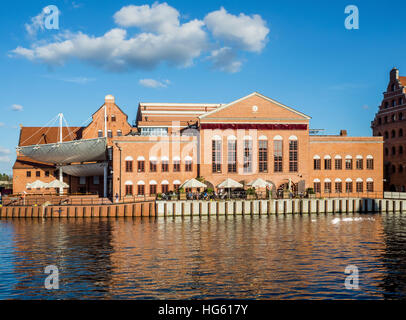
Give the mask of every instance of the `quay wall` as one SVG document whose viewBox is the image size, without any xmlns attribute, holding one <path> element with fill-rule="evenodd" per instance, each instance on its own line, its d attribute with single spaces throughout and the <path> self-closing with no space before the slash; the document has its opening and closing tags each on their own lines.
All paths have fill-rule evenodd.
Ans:
<svg viewBox="0 0 406 320">
<path fill-rule="evenodd" d="M 147 201 L 145 202 L 128 203 L 105 205 L 79 205 L 57 206 L 10 206 L 0 207 L 0 218 L 82 218 L 105 217 L 146 217 L 155 216 L 155 201 Z"/>
<path fill-rule="evenodd" d="M 0 218 L 81 218 L 104 217 L 149 217 L 219 215 L 246 215 L 269 214 L 312 214 L 335 213 L 403 213 L 406 209 L 406 200 L 398 199 L 340 198 L 331 198 L 327 199 L 297 199 L 263 200 L 193 201 L 151 201 L 105 205 L 84 205 L 54 206 L 10 206 L 0 207 Z"/>
<path fill-rule="evenodd" d="M 276 214 L 301 214 L 334 213 L 391 213 L 402 212 L 406 210 L 406 200 L 381 199 L 359 198 L 332 198 L 328 199 L 308 199 L 264 200 L 241 200 L 219 201 L 157 201 L 156 206 L 156 216 L 176 216 L 207 215 L 235 215 Z"/>
</svg>

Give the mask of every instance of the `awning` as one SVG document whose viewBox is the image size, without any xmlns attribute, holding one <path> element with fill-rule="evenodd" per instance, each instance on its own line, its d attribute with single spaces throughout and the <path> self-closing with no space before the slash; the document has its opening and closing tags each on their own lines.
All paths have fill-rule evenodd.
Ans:
<svg viewBox="0 0 406 320">
<path fill-rule="evenodd" d="M 20 147 L 16 148 L 22 154 L 34 160 L 49 163 L 62 165 L 77 162 L 106 160 L 106 156 L 107 138 L 101 137 L 102 138 L 76 140 L 67 142 L 47 144 L 35 145 Z"/>
<path fill-rule="evenodd" d="M 230 178 L 227 178 L 227 179 L 218 185 L 217 188 L 223 189 L 224 188 L 243 188 L 243 185 L 236 181 Z"/>
<path fill-rule="evenodd" d="M 203 183 L 199 181 L 194 178 L 189 180 L 188 180 L 180 187 L 183 188 L 205 188 L 207 187 L 206 184 Z"/>
<path fill-rule="evenodd" d="M 104 169 L 107 165 L 107 161 L 102 163 L 97 163 L 85 164 L 75 165 L 61 166 L 62 170 L 63 172 L 72 176 L 80 177 L 93 176 L 100 176 L 104 174 Z"/>
</svg>

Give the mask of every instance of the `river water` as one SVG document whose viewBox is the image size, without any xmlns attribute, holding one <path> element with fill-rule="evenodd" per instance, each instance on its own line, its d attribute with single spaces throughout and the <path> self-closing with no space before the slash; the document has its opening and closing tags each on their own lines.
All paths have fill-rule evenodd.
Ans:
<svg viewBox="0 0 406 320">
<path fill-rule="evenodd" d="M 0 220 L 0 299 L 213 299 L 217 298 L 248 299 L 406 299 L 406 216 L 392 214 L 388 215 L 337 215 L 304 215 L 201 217 L 106 219 L 56 219 L 50 220 L 20 219 Z M 44 270 L 47 265 L 57 266 L 59 273 L 59 289 L 49 291 L 44 285 L 47 275 Z M 346 289 L 345 280 L 349 275 L 344 272 L 348 265 L 356 266 L 359 274 L 359 289 Z"/>
</svg>

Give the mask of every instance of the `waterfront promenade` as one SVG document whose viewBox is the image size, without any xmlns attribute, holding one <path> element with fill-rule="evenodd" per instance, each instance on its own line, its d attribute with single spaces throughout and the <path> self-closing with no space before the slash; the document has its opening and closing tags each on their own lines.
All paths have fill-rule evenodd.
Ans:
<svg viewBox="0 0 406 320">
<path fill-rule="evenodd" d="M 338 198 L 330 198 L 328 199 L 289 199 L 267 200 L 234 200 L 212 201 L 191 200 L 179 201 L 156 201 L 152 200 L 127 203 L 100 205 L 61 205 L 39 206 L 12 206 L 0 207 L 0 218 L 87 218 L 110 217 L 151 217 L 190 216 L 235 215 L 259 215 L 282 214 L 309 214 L 340 213 L 344 214 L 357 213 L 403 213 L 406 209 L 406 199 Z"/>
</svg>

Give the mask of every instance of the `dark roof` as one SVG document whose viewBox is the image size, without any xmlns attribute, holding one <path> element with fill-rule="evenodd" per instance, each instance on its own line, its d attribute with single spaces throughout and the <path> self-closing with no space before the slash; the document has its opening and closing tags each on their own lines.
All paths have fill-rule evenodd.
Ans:
<svg viewBox="0 0 406 320">
<path fill-rule="evenodd" d="M 19 146 L 25 146 L 41 144 L 55 143 L 59 141 L 59 127 L 42 127 L 44 128 L 36 127 L 22 127 L 20 131 Z M 62 136 L 64 142 L 69 141 L 80 139 L 82 134 L 83 127 L 62 127 Z"/>
</svg>

